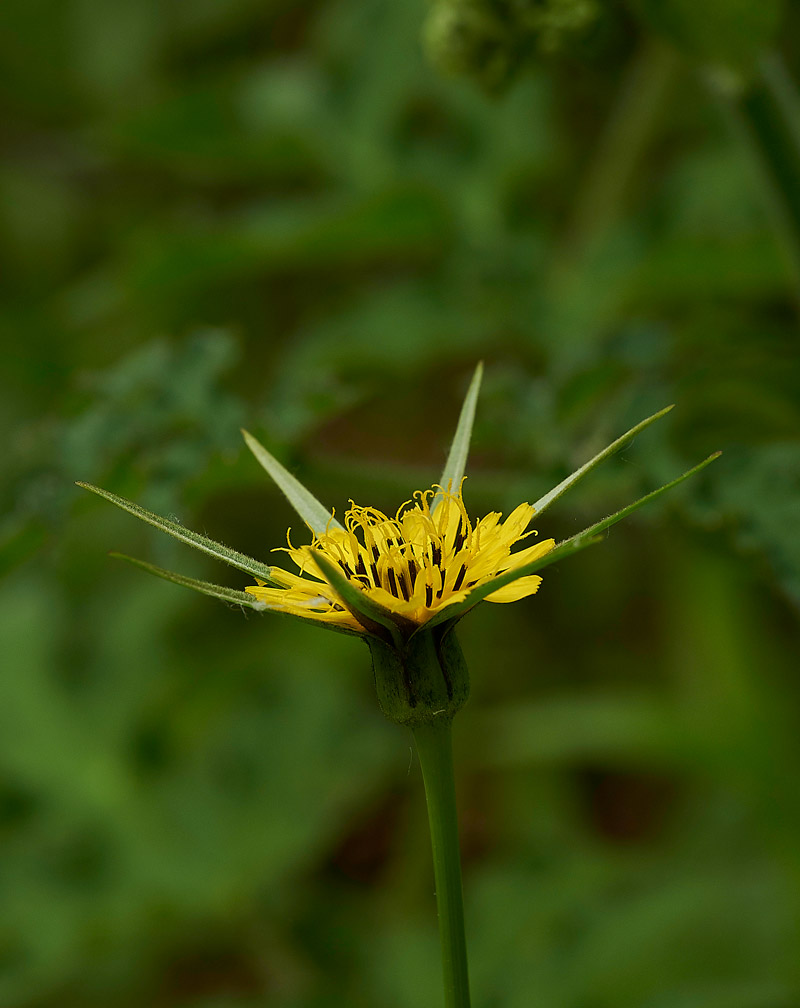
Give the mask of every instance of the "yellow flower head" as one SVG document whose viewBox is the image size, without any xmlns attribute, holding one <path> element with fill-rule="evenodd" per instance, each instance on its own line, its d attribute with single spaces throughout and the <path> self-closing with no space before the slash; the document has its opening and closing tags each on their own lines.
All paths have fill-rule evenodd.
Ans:
<svg viewBox="0 0 800 1008">
<path fill-rule="evenodd" d="M 551 538 L 512 553 L 513 545 L 537 533 L 527 530 L 534 513 L 533 505 L 522 503 L 503 522 L 501 513 L 493 512 L 473 524 L 464 505 L 461 488 L 456 492 L 436 487 L 418 492 L 399 508 L 393 519 L 376 509 L 352 504 L 344 517 L 344 527 L 329 524 L 324 532 L 314 535 L 312 544 L 295 549 L 291 542 L 284 548 L 301 571 L 299 575 L 271 566 L 271 587 L 264 582 L 244 589 L 267 607 L 359 631 L 363 629 L 315 560 L 320 554 L 336 566 L 350 582 L 390 613 L 420 626 L 447 606 L 465 600 L 472 590 L 504 573 L 541 558 L 556 546 Z M 487 595 L 486 600 L 499 603 L 512 602 L 536 592 L 542 580 L 538 575 L 524 576 Z"/>
<path fill-rule="evenodd" d="M 79 484 L 174 537 L 233 567 L 258 582 L 244 591 L 187 577 L 129 557 L 125 558 L 154 575 L 241 607 L 282 612 L 329 630 L 363 637 L 375 654 L 388 647 L 401 664 L 420 697 L 424 694 L 419 677 L 430 656 L 420 659 L 423 649 L 434 647 L 437 661 L 458 665 L 453 627 L 460 617 L 480 601 L 511 602 L 536 592 L 541 582 L 538 571 L 599 541 L 606 529 L 708 465 L 718 453 L 667 484 L 556 545 L 551 538 L 511 552 L 518 543 L 535 534 L 527 526 L 600 463 L 669 411 L 668 406 L 637 424 L 531 504 L 519 504 L 504 521 L 496 511 L 473 523 L 462 500 L 462 484 L 482 372 L 479 364 L 467 391 L 442 476 L 432 489 L 418 491 L 391 518 L 376 509 L 351 504 L 343 523 L 247 432 L 243 432 L 248 447 L 312 532 L 310 545 L 283 547 L 300 570 L 294 574 L 239 552 L 101 488 Z M 399 692 L 381 702 L 394 710 Z M 446 700 L 457 703 L 450 681 Z M 437 688 L 427 698 L 436 703 Z"/>
</svg>

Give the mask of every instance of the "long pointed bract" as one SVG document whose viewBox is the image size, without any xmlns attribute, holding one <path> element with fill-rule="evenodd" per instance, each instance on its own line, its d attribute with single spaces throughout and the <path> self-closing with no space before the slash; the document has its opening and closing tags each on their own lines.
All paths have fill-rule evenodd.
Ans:
<svg viewBox="0 0 800 1008">
<path fill-rule="evenodd" d="M 648 426 L 665 415 L 674 408 L 672 404 L 637 424 L 592 458 L 534 503 L 534 513 L 537 517 L 548 507 L 600 463 L 627 443 Z"/>
<path fill-rule="evenodd" d="M 327 509 L 290 473 L 247 430 L 241 430 L 247 445 L 257 460 L 281 490 L 302 519 L 316 535 L 321 535 L 331 527 L 342 528 L 341 524 L 334 518 L 331 512 Z"/>
<path fill-rule="evenodd" d="M 233 604 L 240 605 L 256 610 L 263 610 L 267 607 L 253 596 L 235 589 L 188 577 L 168 570 L 119 552 L 110 552 L 110 556 L 116 559 L 122 559 L 157 577 Z"/>
<path fill-rule="evenodd" d="M 312 620 L 278 609 L 274 609 L 257 600 L 253 595 L 223 586 L 221 586 L 175 573 L 122 553 L 112 552 L 110 556 L 124 560 L 159 578 L 194 590 L 211 597 L 237 605 L 245 606 L 257 611 L 269 610 L 275 613 L 332 631 L 353 636 L 361 636 L 358 632 L 347 627 Z"/>
<path fill-rule="evenodd" d="M 271 577 L 270 567 L 182 526 L 175 522 L 160 516 L 124 498 L 96 486 L 78 481 L 77 485 L 106 499 L 128 512 L 179 540 L 256 578 L 269 581 Z"/>
<path fill-rule="evenodd" d="M 446 491 L 457 492 L 464 475 L 471 437 L 477 401 L 483 374 L 483 365 L 481 361 L 477 366 L 463 403 L 457 426 L 442 475 L 440 479 L 440 486 Z M 430 507 L 433 512 L 442 498 L 442 492 L 437 492 L 433 498 Z"/>
<path fill-rule="evenodd" d="M 447 620 L 459 617 L 496 590 L 521 578 L 530 575 L 591 545 L 601 541 L 603 532 L 633 512 L 703 469 L 722 453 L 716 452 L 703 461 L 674 480 L 650 493 L 624 508 L 560 543 L 551 551 L 541 558 L 521 567 L 504 573 L 472 591 L 466 599 L 442 610 L 424 625 L 427 630 Z"/>
</svg>

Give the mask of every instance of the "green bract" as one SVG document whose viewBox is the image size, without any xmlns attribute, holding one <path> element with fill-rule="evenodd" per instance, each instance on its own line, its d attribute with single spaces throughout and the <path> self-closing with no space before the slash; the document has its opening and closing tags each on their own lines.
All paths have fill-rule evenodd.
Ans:
<svg viewBox="0 0 800 1008">
<path fill-rule="evenodd" d="M 243 431 L 246 443 L 310 529 L 314 538 L 310 545 L 287 550 L 300 569 L 299 576 L 250 558 L 109 492 L 84 483 L 79 484 L 182 541 L 250 575 L 258 584 L 241 591 L 180 575 L 129 557 L 122 557 L 157 576 L 230 603 L 282 613 L 328 629 L 362 637 L 370 646 L 381 707 L 393 721 L 414 725 L 441 717 L 450 719 L 468 697 L 468 679 L 465 663 L 452 629 L 472 607 L 485 600 L 503 604 L 536 592 L 542 569 L 599 541 L 604 530 L 705 467 L 718 453 L 663 486 L 558 544 L 548 539 L 512 553 L 512 546 L 534 533 L 525 531 L 533 514 L 540 515 L 592 469 L 673 408 L 669 406 L 635 425 L 533 504 L 520 504 L 503 522 L 496 512 L 472 525 L 460 494 L 482 375 L 480 364 L 469 386 L 441 480 L 432 490 L 418 491 L 393 519 L 372 508 L 350 507 L 342 524 L 250 434 Z"/>
</svg>

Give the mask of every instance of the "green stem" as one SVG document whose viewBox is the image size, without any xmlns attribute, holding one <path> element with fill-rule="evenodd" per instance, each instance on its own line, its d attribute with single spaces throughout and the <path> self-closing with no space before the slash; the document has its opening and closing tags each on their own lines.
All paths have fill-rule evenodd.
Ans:
<svg viewBox="0 0 800 1008">
<path fill-rule="evenodd" d="M 796 156 L 800 157 L 800 95 L 795 82 L 792 78 L 781 55 L 777 52 L 770 52 L 762 60 L 760 66 L 762 80 L 771 96 L 777 111 L 783 119 L 786 132 L 794 148 Z"/>
<path fill-rule="evenodd" d="M 469 1008 L 470 1004 L 461 875 L 451 736 L 451 719 L 441 718 L 413 727 L 413 731 L 423 775 L 429 817 L 441 942 L 445 1004 L 446 1008 Z"/>
<path fill-rule="evenodd" d="M 578 188 L 566 232 L 563 251 L 572 259 L 579 258 L 591 250 L 617 221 L 623 208 L 626 195 L 658 124 L 660 110 L 675 78 L 679 60 L 673 49 L 657 39 L 646 38 L 623 74 L 612 110 L 591 156 L 587 170 Z"/>
<path fill-rule="evenodd" d="M 761 72 L 747 92 L 740 96 L 721 93 L 710 80 L 712 91 L 716 91 L 730 128 L 748 157 L 761 191 L 762 200 L 771 219 L 774 231 L 782 247 L 795 300 L 800 308 L 800 160 L 800 123 L 797 118 L 800 102 L 794 85 L 778 56 L 772 54 L 762 62 Z"/>
</svg>

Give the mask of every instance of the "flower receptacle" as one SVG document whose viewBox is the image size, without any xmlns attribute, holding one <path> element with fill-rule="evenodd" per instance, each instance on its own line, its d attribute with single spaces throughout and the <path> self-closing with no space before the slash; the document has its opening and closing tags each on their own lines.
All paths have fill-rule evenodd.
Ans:
<svg viewBox="0 0 800 1008">
<path fill-rule="evenodd" d="M 381 708 L 386 716 L 396 723 L 413 727 L 440 719 L 450 720 L 465 703 L 469 695 L 469 676 L 466 663 L 452 624 L 427 630 L 422 629 L 406 640 L 399 649 L 374 637 L 365 637 L 371 653 L 376 690 Z"/>
</svg>

